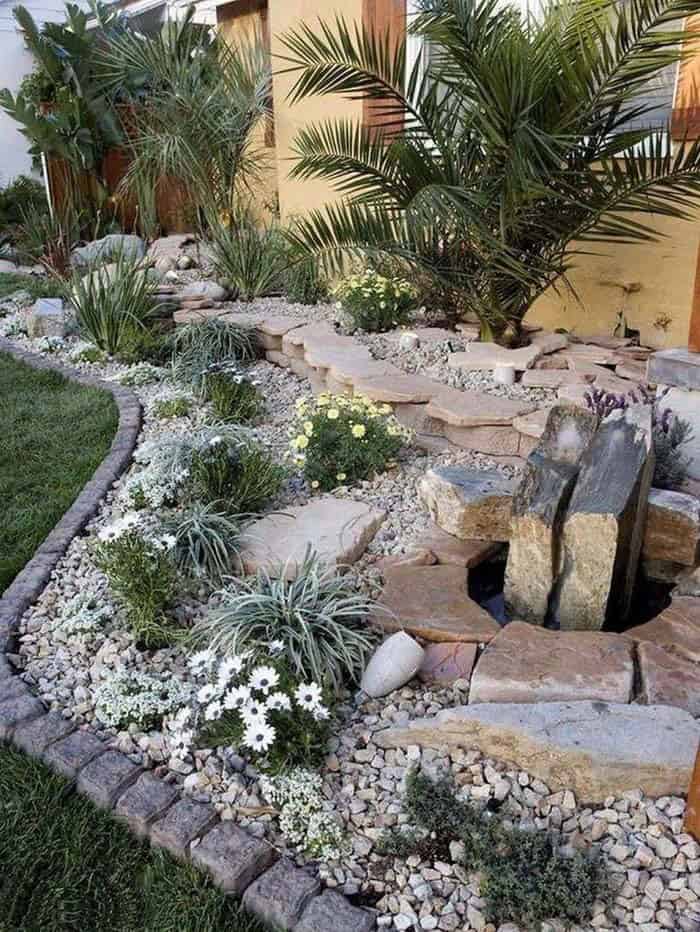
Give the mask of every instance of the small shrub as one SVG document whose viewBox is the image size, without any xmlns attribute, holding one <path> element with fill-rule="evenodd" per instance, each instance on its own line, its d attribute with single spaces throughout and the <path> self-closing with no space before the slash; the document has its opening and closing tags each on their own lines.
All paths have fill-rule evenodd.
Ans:
<svg viewBox="0 0 700 932">
<path fill-rule="evenodd" d="M 69 354 L 70 361 L 74 363 L 99 363 L 104 362 L 106 358 L 106 354 L 98 347 L 90 343 L 82 342 L 73 348 Z"/>
<path fill-rule="evenodd" d="M 78 272 L 74 273 L 66 290 L 66 297 L 73 304 L 80 329 L 92 342 L 109 355 L 118 354 L 133 338 L 134 331 L 145 330 L 154 312 L 153 292 L 155 287 L 142 268 L 132 259 L 122 256 L 110 265 L 93 267 L 85 274 Z"/>
<path fill-rule="evenodd" d="M 230 441 L 220 433 L 194 450 L 190 468 L 193 494 L 205 502 L 222 504 L 231 514 L 245 514 L 257 512 L 279 491 L 284 474 L 283 468 L 275 464 L 264 450 L 254 444 L 242 441 Z"/>
<path fill-rule="evenodd" d="M 172 551 L 175 541 L 172 536 L 146 537 L 138 528 L 138 519 L 133 515 L 128 515 L 101 531 L 95 553 L 96 564 L 107 576 L 110 587 L 124 606 L 127 619 L 138 644 L 147 649 L 154 649 L 172 641 L 175 632 L 167 614 L 176 592 L 176 577 Z"/>
<path fill-rule="evenodd" d="M 234 366 L 224 364 L 211 367 L 205 372 L 203 384 L 205 399 L 211 404 L 214 415 L 223 422 L 247 423 L 255 420 L 260 414 L 263 408 L 263 404 L 254 382 Z"/>
<path fill-rule="evenodd" d="M 675 490 L 681 487 L 688 477 L 690 458 L 683 454 L 682 448 L 693 439 L 694 433 L 690 422 L 674 415 L 670 409 L 666 409 L 655 419 L 654 430 L 655 466 L 653 484 L 655 488 Z"/>
<path fill-rule="evenodd" d="M 13 228 L 20 224 L 24 215 L 29 210 L 36 210 L 48 215 L 48 205 L 45 187 L 42 183 L 25 175 L 18 175 L 10 183 L 0 190 L 0 230 L 13 232 Z"/>
<path fill-rule="evenodd" d="M 194 323 L 178 327 L 172 337 L 172 363 L 175 378 L 195 390 L 201 391 L 205 374 L 213 366 L 221 364 L 244 363 L 252 361 L 259 355 L 260 349 L 255 332 L 252 328 L 235 325 L 213 318 L 198 323 Z"/>
<path fill-rule="evenodd" d="M 66 206 L 50 215 L 43 206 L 30 206 L 22 212 L 22 219 L 16 230 L 16 249 L 21 260 L 28 264 L 38 264 L 44 267 L 46 271 L 60 279 L 70 278 L 72 249 L 80 237 L 80 216 L 71 206 Z"/>
<path fill-rule="evenodd" d="M 221 607 L 214 609 L 193 628 L 192 637 L 195 644 L 211 646 L 216 652 L 224 654 L 244 652 L 261 661 L 268 655 L 270 643 L 281 643 L 291 672 L 296 677 L 315 680 L 337 693 L 346 682 L 357 683 L 363 672 L 368 655 L 376 644 L 376 636 L 368 625 L 368 619 L 375 606 L 366 596 L 354 590 L 348 580 L 329 571 L 314 554 L 309 554 L 293 579 L 273 578 L 262 570 L 253 578 L 233 579 L 221 593 Z"/>
<path fill-rule="evenodd" d="M 411 435 L 392 415 L 390 405 L 378 405 L 363 396 L 350 397 L 321 394 L 314 401 L 298 401 L 296 418 L 292 426 L 292 448 L 296 463 L 303 466 L 304 473 L 312 488 L 328 491 L 342 484 L 353 484 L 369 478 L 382 471 L 394 460 L 403 444 L 410 441 Z"/>
<path fill-rule="evenodd" d="M 191 400 L 184 396 L 175 396 L 177 397 L 156 400 L 152 407 L 152 414 L 158 419 L 171 419 L 184 417 L 189 415 L 192 405 Z"/>
<path fill-rule="evenodd" d="M 164 677 L 141 672 L 119 669 L 104 680 L 95 691 L 94 695 L 96 716 L 105 726 L 113 728 L 125 728 L 132 724 L 142 728 L 151 728 L 158 727 L 165 716 L 174 713 L 191 699 L 191 689 L 175 677 Z"/>
<path fill-rule="evenodd" d="M 118 376 L 118 380 L 122 385 L 132 387 L 140 387 L 151 384 L 161 380 L 165 374 L 164 370 L 149 363 L 144 362 L 129 366 L 122 374 Z"/>
<path fill-rule="evenodd" d="M 237 548 L 240 537 L 240 530 L 237 522 L 226 514 L 214 510 L 211 505 L 194 504 L 171 521 L 168 526 L 176 540 L 175 557 L 178 568 L 186 574 L 197 579 L 220 582 L 223 576 L 231 572 L 233 560 L 237 553 Z"/>
<path fill-rule="evenodd" d="M 349 318 L 355 328 L 370 332 L 384 332 L 408 322 L 412 310 L 416 308 L 418 296 L 416 289 L 406 280 L 392 280 L 381 275 L 372 269 L 368 269 L 363 274 L 353 275 L 346 279 L 337 286 L 333 293 L 343 311 Z"/>
<path fill-rule="evenodd" d="M 258 223 L 247 213 L 242 213 L 228 226 L 217 226 L 211 230 L 212 256 L 215 269 L 219 278 L 229 286 L 238 300 L 249 302 L 279 290 L 281 276 L 286 264 L 284 248 L 279 232 L 274 226 L 266 226 Z"/>
<path fill-rule="evenodd" d="M 121 343 L 117 356 L 120 361 L 130 365 L 144 362 L 162 366 L 170 363 L 172 351 L 171 336 L 160 321 L 149 320 L 146 326 L 135 326 L 127 330 Z"/>
<path fill-rule="evenodd" d="M 341 827 L 334 817 L 327 809 L 322 791 L 323 783 L 321 775 L 301 768 L 296 768 L 289 773 L 261 779 L 261 787 L 265 798 L 280 810 L 279 826 L 286 840 L 299 849 L 309 858 L 326 861 L 339 859 L 343 851 L 343 835 Z"/>
<path fill-rule="evenodd" d="M 327 281 L 320 271 L 317 259 L 301 261 L 290 258 L 290 263 L 282 275 L 282 289 L 288 301 L 305 305 L 314 305 L 326 301 L 329 296 L 329 289 Z"/>
</svg>

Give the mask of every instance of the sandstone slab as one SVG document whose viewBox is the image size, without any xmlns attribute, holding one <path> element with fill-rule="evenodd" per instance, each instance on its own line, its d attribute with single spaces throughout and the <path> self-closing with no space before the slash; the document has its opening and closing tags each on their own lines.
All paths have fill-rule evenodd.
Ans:
<svg viewBox="0 0 700 932">
<path fill-rule="evenodd" d="M 690 596 L 700 598 L 700 566 L 689 572 L 687 570 L 679 580 L 673 592 L 674 599 L 679 596 Z"/>
<path fill-rule="evenodd" d="M 384 589 L 379 600 L 380 610 L 374 616 L 375 623 L 388 631 L 405 631 L 412 635 L 429 641 L 442 642 L 447 641 L 488 642 L 501 630 L 498 623 L 468 595 L 466 570 L 455 566 L 434 566 L 430 567 L 402 567 L 391 570 L 387 575 Z"/>
<path fill-rule="evenodd" d="M 532 367 L 534 363 L 544 352 L 536 346 L 532 345 L 516 349 L 509 349 L 494 343 L 471 342 L 465 351 L 454 353 L 448 357 L 448 367 L 467 371 L 474 370 L 491 370 L 498 366 L 511 366 L 517 371 L 523 371 Z"/>
<path fill-rule="evenodd" d="M 487 756 L 515 762 L 519 767 L 539 777 L 552 789 L 571 789 L 583 802 L 597 802 L 638 788 L 651 797 L 686 794 L 690 781 L 700 734 L 700 726 L 687 711 L 666 706 L 642 706 L 585 700 L 577 702 L 478 704 L 448 709 L 431 718 L 418 719 L 403 728 L 390 728 L 375 735 L 375 742 L 383 748 L 404 748 L 410 744 L 436 748 L 445 746 L 467 748 L 477 747 Z"/>
<path fill-rule="evenodd" d="M 647 518 L 642 551 L 645 559 L 669 561 L 693 567 L 700 561 L 700 500 L 692 495 L 680 492 L 656 489 L 651 489 L 649 496 Z"/>
<path fill-rule="evenodd" d="M 469 703 L 494 702 L 520 703 L 582 700 L 587 699 L 622 703 L 629 702 L 632 694 L 634 671 L 631 641 L 619 635 L 597 632 L 566 632 L 552 631 L 521 622 L 515 621 L 505 627 L 490 643 L 480 658 L 473 675 Z"/>
<path fill-rule="evenodd" d="M 436 524 L 447 533 L 464 540 L 508 541 L 510 534 L 510 523 L 514 483 L 495 470 L 489 471 L 450 466 L 430 469 L 420 483 L 419 494 Z"/>
<path fill-rule="evenodd" d="M 648 705 L 668 705 L 684 709 L 696 718 L 700 716 L 700 665 L 681 658 L 677 655 L 652 642 L 643 641 L 638 644 L 637 652 L 641 682 L 640 699 Z"/>
<path fill-rule="evenodd" d="M 538 440 L 543 434 L 551 408 L 551 406 L 546 406 L 530 413 L 513 418 L 513 427 L 520 433 L 528 437 L 533 438 Z"/>
<path fill-rule="evenodd" d="M 533 406 L 530 402 L 504 398 L 488 393 L 472 392 L 443 387 L 439 392 L 434 393 L 426 412 L 430 416 L 454 427 L 505 426 L 511 425 L 514 419 L 533 411 Z"/>
<path fill-rule="evenodd" d="M 419 676 L 422 681 L 447 686 L 458 680 L 464 680 L 469 681 L 476 661 L 477 647 L 476 643 L 444 642 L 428 645 L 425 651 L 423 661 L 419 671 Z"/>
<path fill-rule="evenodd" d="M 672 604 L 651 621 L 627 630 L 626 635 L 639 642 L 652 642 L 681 657 L 700 664 L 700 599 L 689 597 L 673 598 Z"/>
<path fill-rule="evenodd" d="M 656 352 L 648 358 L 648 377 L 651 382 L 693 390 L 700 391 L 700 353 L 694 352 L 681 348 L 674 348 Z"/>
<path fill-rule="evenodd" d="M 537 387 L 557 389 L 566 384 L 587 384 L 593 381 L 593 376 L 586 373 L 582 373 L 563 368 L 555 369 L 534 369 L 524 372 L 520 383 L 526 387 Z"/>
<path fill-rule="evenodd" d="M 551 354 L 567 348 L 569 344 L 568 336 L 564 333 L 560 333 L 545 331 L 539 331 L 531 335 L 530 340 L 530 345 L 536 347 L 544 354 Z"/>
<path fill-rule="evenodd" d="M 434 562 L 445 565 L 454 565 L 470 569 L 481 564 L 498 552 L 501 548 L 501 544 L 495 541 L 473 540 L 463 540 L 448 533 L 433 523 L 425 535 L 414 542 L 414 546 L 428 551 L 434 555 Z"/>
<path fill-rule="evenodd" d="M 359 379 L 354 382 L 354 389 L 356 394 L 363 395 L 375 402 L 388 403 L 404 403 L 421 404 L 429 402 L 441 390 L 441 385 L 423 376 L 397 373 L 396 374 L 374 377 L 367 379 Z"/>
<path fill-rule="evenodd" d="M 452 444 L 466 450 L 470 450 L 496 457 L 508 457 L 513 460 L 519 457 L 520 451 L 520 434 L 510 426 L 492 426 L 458 427 L 445 425 L 445 436 Z"/>
<path fill-rule="evenodd" d="M 263 570 L 273 575 L 283 575 L 294 579 L 310 548 L 329 566 L 349 565 L 357 561 L 384 520 L 385 514 L 362 503 L 326 496 L 322 496 L 305 505 L 288 508 L 283 512 L 271 514 L 251 524 L 242 536 L 240 558 L 247 573 Z"/>
</svg>

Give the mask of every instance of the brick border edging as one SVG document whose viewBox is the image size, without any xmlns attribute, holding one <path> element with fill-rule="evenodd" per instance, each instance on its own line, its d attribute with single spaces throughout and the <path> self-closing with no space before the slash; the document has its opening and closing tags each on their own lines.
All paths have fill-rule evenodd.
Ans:
<svg viewBox="0 0 700 932">
<path fill-rule="evenodd" d="M 222 821 L 212 804 L 200 803 L 137 764 L 86 728 L 79 728 L 58 711 L 48 711 L 26 683 L 16 676 L 5 655 L 25 610 L 37 599 L 73 539 L 83 531 L 112 485 L 129 464 L 141 429 L 142 409 L 137 396 L 128 389 L 82 373 L 18 347 L 0 337 L 0 350 L 38 369 L 56 371 L 75 382 L 111 392 L 119 411 L 119 423 L 109 453 L 67 511 L 0 599 L 0 744 L 7 743 L 38 759 L 59 774 L 75 782 L 76 791 L 90 799 L 97 807 L 109 810 L 136 835 L 207 872 L 215 884 L 228 894 L 243 898 L 243 905 L 253 914 L 283 932 L 371 932 L 376 927 L 375 914 L 352 905 L 343 895 L 331 890 L 322 891 L 318 878 L 279 855 L 274 847 L 229 821 Z"/>
</svg>

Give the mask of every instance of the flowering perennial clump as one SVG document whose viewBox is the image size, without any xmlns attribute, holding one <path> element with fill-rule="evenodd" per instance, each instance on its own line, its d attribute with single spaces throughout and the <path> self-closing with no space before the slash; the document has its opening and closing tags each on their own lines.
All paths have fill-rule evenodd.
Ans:
<svg viewBox="0 0 700 932">
<path fill-rule="evenodd" d="M 104 680 L 94 692 L 95 712 L 99 720 L 108 727 L 121 728 L 133 723 L 141 727 L 158 725 L 164 716 L 172 714 L 189 702 L 192 694 L 191 687 L 173 676 L 165 677 L 123 669 L 119 669 Z"/>
<path fill-rule="evenodd" d="M 340 283 L 333 293 L 338 300 L 338 308 L 343 310 L 350 318 L 355 328 L 371 332 L 382 332 L 407 322 L 410 311 L 416 307 L 418 299 L 418 292 L 407 280 L 395 280 L 384 277 L 372 269 L 367 269 L 364 273 L 351 276 Z"/>
<path fill-rule="evenodd" d="M 314 683 L 300 683 L 288 674 L 282 656 L 283 646 L 271 645 L 272 659 L 269 664 L 254 665 L 247 655 L 232 655 L 221 658 L 210 650 L 200 651 L 191 657 L 188 665 L 191 674 L 199 683 L 190 706 L 182 709 L 168 724 L 170 750 L 180 758 L 188 753 L 195 742 L 208 746 L 233 746 L 241 749 L 261 766 L 274 772 L 287 765 L 306 760 L 314 755 L 325 741 L 331 712 L 324 703 L 321 687 Z"/>
<path fill-rule="evenodd" d="M 259 383 L 247 375 L 234 363 L 218 363 L 209 367 L 203 374 L 203 387 L 206 400 L 211 403 L 214 415 L 223 421 L 246 423 L 254 420 L 261 413 L 262 403 L 257 387 Z"/>
<path fill-rule="evenodd" d="M 260 785 L 265 798 L 280 810 L 279 826 L 286 839 L 309 857 L 325 861 L 336 860 L 342 856 L 344 847 L 343 830 L 326 805 L 322 792 L 323 781 L 320 775 L 302 768 L 294 768 L 288 774 L 261 778 Z"/>
<path fill-rule="evenodd" d="M 161 368 L 147 362 L 142 362 L 127 367 L 116 376 L 117 380 L 120 384 L 131 387 L 138 387 L 148 385 L 160 381 L 165 376 L 165 371 Z"/>
<path fill-rule="evenodd" d="M 65 604 L 54 624 L 54 631 L 59 637 L 70 640 L 75 645 L 77 641 L 86 645 L 92 642 L 99 634 L 107 623 L 112 620 L 114 614 L 111 604 L 99 603 L 93 594 L 87 592 L 76 595 Z"/>
<path fill-rule="evenodd" d="M 352 396 L 323 394 L 314 399 L 300 399 L 296 406 L 296 416 L 291 429 L 291 446 L 295 462 L 304 469 L 304 473 L 312 488 L 327 491 L 344 484 L 353 484 L 368 478 L 392 465 L 402 445 L 411 441 L 411 432 L 400 424 L 393 415 L 390 405 L 376 403 L 361 395 Z"/>
</svg>

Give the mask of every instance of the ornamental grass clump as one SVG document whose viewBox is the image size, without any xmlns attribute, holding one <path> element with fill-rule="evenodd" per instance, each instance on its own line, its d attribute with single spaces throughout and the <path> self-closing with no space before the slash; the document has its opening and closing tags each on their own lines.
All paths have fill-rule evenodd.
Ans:
<svg viewBox="0 0 700 932">
<path fill-rule="evenodd" d="M 166 525 L 175 538 L 175 560 L 178 570 L 195 579 L 219 583 L 223 576 L 232 572 L 233 563 L 238 552 L 240 529 L 236 519 L 224 513 L 216 511 L 210 504 L 194 503 L 183 511 L 178 511 Z"/>
<path fill-rule="evenodd" d="M 292 674 L 298 678 L 315 680 L 336 694 L 347 684 L 356 684 L 363 673 L 368 655 L 376 645 L 377 638 L 367 621 L 376 608 L 372 600 L 354 589 L 348 578 L 331 572 L 314 553 L 308 553 L 293 579 L 286 579 L 283 572 L 278 579 L 261 570 L 254 577 L 230 579 L 225 589 L 219 594 L 221 604 L 193 627 L 192 640 L 196 645 L 206 645 L 221 654 L 245 652 L 261 662 L 268 656 L 271 644 L 283 644 L 286 661 Z"/>
<path fill-rule="evenodd" d="M 206 503 L 216 503 L 230 514 L 247 514 L 259 511 L 279 490 L 284 476 L 284 469 L 277 465 L 262 448 L 249 441 L 230 442 L 224 434 L 219 434 L 193 450 L 190 466 L 191 489 L 194 497 Z"/>
<path fill-rule="evenodd" d="M 248 423 L 254 421 L 263 411 L 263 403 L 256 387 L 257 383 L 249 377 L 236 366 L 229 364 L 216 364 L 206 370 L 203 380 L 203 393 L 206 400 L 211 404 L 214 416 L 224 422 Z"/>
<path fill-rule="evenodd" d="M 253 361 L 261 352 L 255 332 L 252 328 L 232 324 L 213 318 L 185 325 L 176 329 L 172 338 L 172 363 L 174 378 L 193 390 L 201 392 L 207 371 L 213 366 L 224 363 L 234 363 L 243 364 Z"/>
<path fill-rule="evenodd" d="M 371 269 L 367 269 L 364 273 L 350 276 L 339 284 L 333 293 L 338 302 L 338 306 L 349 318 L 355 328 L 370 332 L 385 332 L 408 322 L 411 312 L 416 309 L 418 301 L 418 292 L 406 279 L 392 280 Z"/>
<path fill-rule="evenodd" d="M 373 477 L 393 464 L 401 447 L 411 439 L 411 432 L 400 424 L 393 415 L 390 405 L 376 403 L 361 395 L 350 397 L 342 395 L 335 396 L 324 393 L 313 400 L 300 399 L 296 406 L 296 416 L 291 429 L 291 446 L 296 464 L 303 467 L 305 476 L 312 489 L 328 491 L 345 484 L 351 485 Z"/>
</svg>

